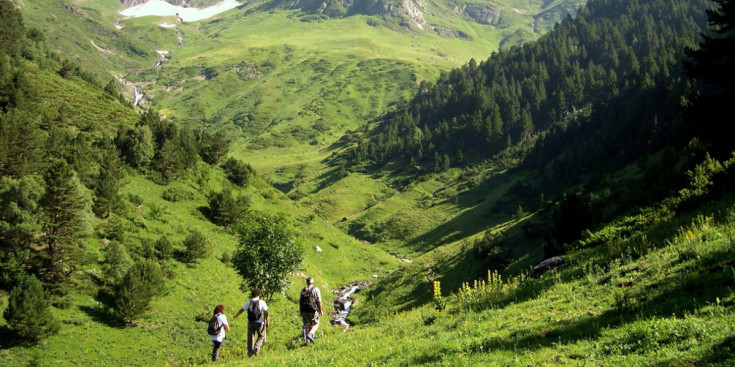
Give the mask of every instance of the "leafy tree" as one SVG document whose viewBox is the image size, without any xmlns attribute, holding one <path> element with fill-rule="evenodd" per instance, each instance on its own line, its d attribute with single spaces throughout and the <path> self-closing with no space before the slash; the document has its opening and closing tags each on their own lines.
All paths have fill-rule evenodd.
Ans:
<svg viewBox="0 0 735 367">
<path fill-rule="evenodd" d="M 249 208 L 250 202 L 249 197 L 243 196 L 236 196 L 231 187 L 225 185 L 222 191 L 210 194 L 209 199 L 209 205 L 210 215 L 214 223 L 226 227 L 243 221 L 249 213 Z"/>
<path fill-rule="evenodd" d="M 187 262 L 198 263 L 198 260 L 205 257 L 208 253 L 210 249 L 210 245 L 209 242 L 203 234 L 197 230 L 192 230 L 189 234 L 185 239 L 183 243 L 185 248 L 184 257 Z"/>
<path fill-rule="evenodd" d="M 153 298 L 163 293 L 165 284 L 165 281 L 159 265 L 154 261 L 150 260 L 145 260 L 136 263 L 129 269 L 116 289 L 115 294 L 115 299 L 113 308 L 117 317 L 124 322 L 129 322 L 140 315 L 147 310 Z"/>
<path fill-rule="evenodd" d="M 95 214 L 102 218 L 107 218 L 114 211 L 120 209 L 123 205 L 122 197 L 119 193 L 124 175 L 123 166 L 116 148 L 110 147 L 104 151 L 100 166 L 99 173 L 96 179 L 94 190 L 95 195 L 93 205 L 93 210 Z"/>
<path fill-rule="evenodd" d="M 59 282 L 76 269 L 82 250 L 80 240 L 85 235 L 87 211 L 87 199 L 75 173 L 64 160 L 55 160 L 46 172 L 44 178 L 46 185 L 46 190 L 40 202 L 43 208 L 43 235 L 44 247 L 43 275 L 46 280 L 53 283 Z"/>
<path fill-rule="evenodd" d="M 303 255 L 301 247 L 295 240 L 295 236 L 289 228 L 284 217 L 279 215 L 266 215 L 257 218 L 252 224 L 239 226 L 238 230 L 241 239 L 238 247 L 233 256 L 232 263 L 237 272 L 242 276 L 247 287 L 258 287 L 268 299 L 274 293 L 283 291 L 288 285 L 288 278 L 291 273 L 296 270 L 301 262 Z"/>
<path fill-rule="evenodd" d="M 228 158 L 222 166 L 222 168 L 227 176 L 228 180 L 238 186 L 242 187 L 247 185 L 255 174 L 254 169 L 248 164 L 238 159 L 234 158 Z"/>
<path fill-rule="evenodd" d="M 8 324 L 15 332 L 21 338 L 37 342 L 49 335 L 56 333 L 59 329 L 59 323 L 53 316 L 50 310 L 50 303 L 40 281 L 35 277 L 31 275 L 23 278 L 11 291 L 8 301 L 8 306 L 4 312 L 3 316 Z"/>
</svg>

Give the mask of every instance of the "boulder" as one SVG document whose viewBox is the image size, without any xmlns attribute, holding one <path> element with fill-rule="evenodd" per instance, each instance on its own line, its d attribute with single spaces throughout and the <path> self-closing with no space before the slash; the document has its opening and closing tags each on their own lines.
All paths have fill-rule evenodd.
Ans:
<svg viewBox="0 0 735 367">
<path fill-rule="evenodd" d="M 556 256 L 544 260 L 537 265 L 533 267 L 533 276 L 539 276 L 548 271 L 552 269 L 562 267 L 568 264 L 563 256 Z"/>
</svg>

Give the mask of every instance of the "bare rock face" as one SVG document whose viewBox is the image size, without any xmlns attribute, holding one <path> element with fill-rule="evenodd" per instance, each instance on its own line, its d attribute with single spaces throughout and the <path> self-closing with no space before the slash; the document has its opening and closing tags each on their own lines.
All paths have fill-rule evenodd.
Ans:
<svg viewBox="0 0 735 367">
<path fill-rule="evenodd" d="M 491 5 L 473 4 L 462 4 L 457 6 L 452 10 L 456 14 L 463 14 L 469 20 L 476 23 L 488 25 L 496 25 L 500 18 L 501 14 L 499 9 Z"/>
</svg>

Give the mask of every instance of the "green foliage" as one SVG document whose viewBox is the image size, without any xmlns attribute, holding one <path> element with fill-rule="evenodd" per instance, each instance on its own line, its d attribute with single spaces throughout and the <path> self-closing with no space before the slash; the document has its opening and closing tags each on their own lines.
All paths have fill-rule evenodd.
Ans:
<svg viewBox="0 0 735 367">
<path fill-rule="evenodd" d="M 250 212 L 250 197 L 236 194 L 229 185 L 224 185 L 222 192 L 214 192 L 209 195 L 209 214 L 213 222 L 219 225 L 226 227 L 242 222 L 247 219 Z"/>
<path fill-rule="evenodd" d="M 181 187 L 177 186 L 172 186 L 174 187 L 169 187 L 163 192 L 162 197 L 163 199 L 171 202 L 175 202 L 191 200 L 194 198 L 194 193 L 186 188 Z"/>
<path fill-rule="evenodd" d="M 52 314 L 50 308 L 50 303 L 40 281 L 33 276 L 27 276 L 20 281 L 12 290 L 9 297 L 8 306 L 5 310 L 3 315 L 8 324 L 15 332 L 19 337 L 30 341 L 37 342 L 52 334 L 58 332 L 59 328 L 59 324 Z"/>
<path fill-rule="evenodd" d="M 45 142 L 45 135 L 39 128 L 38 117 L 30 112 L 22 110 L 13 110 L 6 113 L 0 112 L 0 175 L 19 178 L 25 175 L 29 175 L 37 173 L 41 167 L 43 155 L 43 145 Z"/>
<path fill-rule="evenodd" d="M 223 133 L 219 131 L 213 134 L 206 131 L 202 131 L 197 138 L 199 153 L 203 161 L 209 164 L 214 165 L 218 164 L 222 158 L 226 157 L 228 150 L 228 146 Z"/>
<path fill-rule="evenodd" d="M 21 45 L 23 41 L 25 30 L 23 24 L 21 13 L 16 8 L 15 4 L 8 0 L 0 0 L 0 19 L 2 19 L 2 32 L 0 32 L 0 53 L 13 56 L 19 54 Z"/>
<path fill-rule="evenodd" d="M 124 128 L 119 131 L 115 140 L 117 145 L 120 150 L 122 155 L 127 163 L 133 167 L 145 167 L 150 163 L 154 155 L 154 145 L 152 132 L 148 126 L 143 125 L 132 128 Z"/>
<path fill-rule="evenodd" d="M 95 182 L 94 191 L 95 196 L 92 208 L 96 215 L 102 218 L 107 218 L 113 211 L 117 211 L 123 207 L 122 197 L 119 193 L 123 183 L 124 174 L 123 165 L 120 160 L 118 151 L 114 147 L 110 147 L 104 151 L 100 164 L 99 173 Z"/>
<path fill-rule="evenodd" d="M 206 237 L 198 230 L 191 230 L 183 242 L 184 249 L 184 260 L 193 263 L 198 263 L 198 260 L 204 258 L 209 253 L 211 245 Z"/>
<path fill-rule="evenodd" d="M 251 223 L 240 225 L 237 229 L 240 236 L 240 243 L 232 258 L 233 267 L 243 278 L 247 288 L 259 288 L 268 300 L 274 294 L 285 290 L 289 283 L 288 275 L 297 269 L 303 259 L 303 250 L 296 241 L 294 234 L 288 227 L 285 217 L 278 215 L 263 215 L 258 217 Z"/>
<path fill-rule="evenodd" d="M 165 284 L 165 280 L 159 266 L 155 261 L 149 260 L 144 260 L 134 264 L 128 271 L 116 288 L 114 306 L 115 315 L 123 322 L 127 322 L 131 321 L 145 312 L 148 308 L 153 298 L 163 293 Z"/>
<path fill-rule="evenodd" d="M 241 187 L 248 185 L 251 179 L 255 176 L 255 172 L 253 168 L 248 164 L 238 159 L 234 158 L 228 158 L 221 167 L 229 180 L 234 184 Z"/>
<path fill-rule="evenodd" d="M 174 250 L 173 245 L 166 235 L 160 237 L 155 243 L 155 248 L 157 257 L 161 260 L 166 260 L 171 258 L 173 254 Z"/>
<path fill-rule="evenodd" d="M 44 176 L 46 190 L 40 201 L 43 208 L 43 240 L 45 247 L 41 274 L 47 282 L 58 283 L 71 274 L 78 267 L 83 249 L 81 240 L 87 231 L 87 222 L 88 200 L 80 183 L 71 167 L 63 160 L 53 161 Z"/>
<path fill-rule="evenodd" d="M 109 285 L 116 285 L 120 284 L 130 268 L 134 264 L 125 246 L 119 242 L 114 240 L 108 242 L 103 251 L 102 272 L 104 282 Z"/>
</svg>

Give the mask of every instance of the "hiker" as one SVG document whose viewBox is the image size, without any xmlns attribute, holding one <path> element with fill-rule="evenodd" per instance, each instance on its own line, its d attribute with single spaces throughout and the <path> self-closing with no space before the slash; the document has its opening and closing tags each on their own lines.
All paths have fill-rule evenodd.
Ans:
<svg viewBox="0 0 735 367">
<path fill-rule="evenodd" d="M 269 326 L 269 319 L 268 308 L 266 302 L 260 299 L 261 293 L 260 289 L 254 288 L 251 293 L 251 299 L 235 314 L 234 318 L 237 319 L 240 314 L 247 311 L 248 321 L 248 330 L 247 334 L 248 352 L 248 356 L 258 356 L 260 350 L 266 338 L 266 330 Z M 258 336 L 253 340 L 256 335 Z"/>
<path fill-rule="evenodd" d="M 302 332 L 305 343 L 314 343 L 315 333 L 319 326 L 319 317 L 323 313 L 321 296 L 320 291 L 317 287 L 314 287 L 314 281 L 312 277 L 309 277 L 305 280 L 307 285 L 301 292 L 299 304 L 299 315 L 302 319 L 303 325 Z"/>
<path fill-rule="evenodd" d="M 208 328 L 208 332 L 213 343 L 214 344 L 212 354 L 212 362 L 217 361 L 222 345 L 226 335 L 230 330 L 226 316 L 224 314 L 224 305 L 220 304 L 214 308 L 212 319 L 211 317 Z"/>
</svg>

